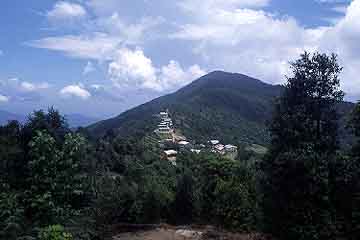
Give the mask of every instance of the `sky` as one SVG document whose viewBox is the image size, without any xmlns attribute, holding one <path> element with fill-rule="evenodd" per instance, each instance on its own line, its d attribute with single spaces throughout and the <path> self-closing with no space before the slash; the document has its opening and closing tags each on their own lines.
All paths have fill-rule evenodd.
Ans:
<svg viewBox="0 0 360 240">
<path fill-rule="evenodd" d="M 341 74 L 341 87 L 346 93 L 346 99 L 352 101 L 360 100 L 360 0 L 174 0 L 51 0 L 44 1 L 34 0 L 2 0 L 0 11 L 0 110 L 6 110 L 14 113 L 27 114 L 35 109 L 45 109 L 49 106 L 53 106 L 66 114 L 76 113 L 99 118 L 111 117 L 154 98 L 175 91 L 208 72 L 219 70 L 242 73 L 272 84 L 280 84 L 285 82 L 285 76 L 289 74 L 289 61 L 297 59 L 303 51 L 333 53 L 338 54 L 340 63 L 344 68 Z"/>
</svg>

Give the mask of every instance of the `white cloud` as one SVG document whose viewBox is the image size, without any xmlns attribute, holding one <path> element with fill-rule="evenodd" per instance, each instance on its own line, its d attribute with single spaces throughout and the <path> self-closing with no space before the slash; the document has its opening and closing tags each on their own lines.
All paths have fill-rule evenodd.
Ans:
<svg viewBox="0 0 360 240">
<path fill-rule="evenodd" d="M 9 101 L 9 97 L 8 97 L 4 95 L 0 94 L 0 103 L 3 102 L 8 102 Z"/>
<path fill-rule="evenodd" d="M 264 7 L 270 4 L 270 0 L 178 0 L 176 4 L 163 2 L 161 8 L 156 7 L 158 2 L 148 4 L 141 0 L 133 4 L 146 4 L 146 11 L 124 11 L 130 3 L 116 0 L 89 0 L 84 3 L 92 14 L 86 20 L 85 27 L 77 34 L 50 37 L 27 43 L 34 47 L 53 50 L 64 53 L 68 56 L 106 64 L 108 76 L 117 88 L 145 88 L 160 91 L 168 91 L 183 85 L 205 73 L 200 66 L 206 65 L 208 69 L 219 69 L 247 74 L 271 83 L 279 83 L 285 80 L 284 76 L 289 70 L 288 61 L 296 59 L 303 50 L 333 52 L 339 53 L 340 60 L 344 67 L 343 86 L 347 92 L 360 94 L 360 85 L 357 79 L 359 71 L 360 33 L 360 0 L 353 0 L 349 7 L 343 7 L 348 1 L 330 0 L 334 11 L 341 12 L 345 15 L 334 20 L 327 26 L 307 29 L 290 16 L 275 15 L 266 11 Z M 192 59 L 184 67 L 171 56 L 166 59 L 162 58 L 168 54 L 158 55 L 148 49 L 160 46 L 156 44 L 165 44 L 164 49 L 173 49 L 173 55 L 183 59 Z M 194 58 L 188 56 L 187 46 L 193 49 Z M 91 65 L 85 67 L 84 73 L 91 70 Z M 166 22 L 160 17 L 154 17 L 160 15 L 166 17 Z M 189 66 L 194 61 L 200 64 Z M 165 9 L 170 12 L 156 12 Z M 329 2 L 329 0 L 317 0 L 321 2 Z M 158 29 L 162 34 L 157 35 Z M 182 53 L 184 47 L 186 53 Z"/>
<path fill-rule="evenodd" d="M 67 98 L 68 97 L 77 97 L 82 99 L 85 100 L 91 97 L 91 96 L 90 92 L 89 92 L 80 85 L 69 85 L 60 90 L 60 95 Z"/>
<path fill-rule="evenodd" d="M 340 5 L 333 7 L 332 10 L 338 13 L 342 14 L 346 14 L 348 6 L 349 5 Z"/>
<path fill-rule="evenodd" d="M 184 70 L 177 61 L 171 60 L 168 65 L 162 67 L 161 70 L 160 76 L 159 76 L 161 84 L 164 89 L 172 89 L 176 88 L 181 87 L 202 76 L 206 74 L 207 73 L 203 70 L 197 65 L 190 66 L 187 70 Z"/>
<path fill-rule="evenodd" d="M 172 90 L 185 85 L 186 84 L 205 74 L 205 72 L 197 65 L 191 66 L 185 72 L 177 61 L 171 60 L 169 64 L 158 69 L 154 67 L 151 59 L 145 56 L 143 51 L 140 48 L 133 51 L 125 48 L 122 49 L 118 50 L 116 59 L 109 64 L 109 75 L 111 79 L 118 88 L 132 88 L 137 87 L 160 91 Z"/>
<path fill-rule="evenodd" d="M 109 65 L 109 76 L 116 86 L 121 87 L 125 87 L 140 86 L 160 90 L 161 86 L 157 79 L 156 74 L 156 70 L 153 66 L 151 59 L 147 58 L 144 54 L 142 50 L 138 49 L 134 51 L 124 48 L 117 51 L 117 54 L 114 60 Z"/>
<path fill-rule="evenodd" d="M 83 70 L 83 75 L 88 75 L 90 73 L 95 71 L 96 70 L 95 67 L 92 62 L 88 61 L 86 65 Z"/>
<path fill-rule="evenodd" d="M 332 27 L 327 29 L 324 33 L 319 44 L 322 51 L 337 53 L 344 68 L 342 78 L 342 86 L 344 90 L 352 95 L 360 95 L 360 79 L 358 78 L 360 66 L 360 45 L 358 44 L 360 40 L 360 0 L 354 0 L 347 9 L 345 17 L 340 20 L 337 24 Z"/>
<path fill-rule="evenodd" d="M 202 57 L 209 64 L 215 68 L 220 68 L 228 71 L 239 72 L 257 77 L 264 80 L 277 83 L 281 81 L 288 68 L 287 63 L 290 59 L 297 57 L 304 49 L 316 50 L 316 42 L 322 29 L 311 30 L 307 30 L 299 26 L 294 18 L 286 18 L 278 19 L 271 15 L 261 10 L 241 9 L 211 9 L 200 9 L 198 16 L 193 19 L 191 23 L 180 26 L 179 31 L 171 35 L 172 38 L 194 41 L 195 45 L 194 52 Z"/>
<path fill-rule="evenodd" d="M 27 81 L 22 81 L 17 78 L 11 78 L 4 80 L 0 80 L 0 86 L 2 90 L 7 92 L 10 95 L 14 97 L 14 99 L 24 99 L 28 100 L 33 99 L 38 99 L 40 98 L 40 94 L 45 90 L 50 88 L 51 87 L 49 83 L 45 82 L 40 83 L 36 83 Z"/>
<path fill-rule="evenodd" d="M 229 71 L 240 72 L 254 76 L 271 83 L 279 83 L 285 80 L 284 76 L 289 70 L 288 61 L 296 59 L 303 50 L 313 51 L 317 50 L 338 53 L 340 60 L 344 67 L 343 80 L 343 87 L 347 92 L 360 94 L 360 84 L 357 79 L 356 69 L 360 69 L 359 60 L 360 45 L 358 43 L 360 39 L 360 0 L 354 0 L 346 10 L 346 15 L 335 24 L 327 27 L 305 28 L 298 24 L 296 20 L 290 17 L 278 17 L 261 10 L 238 8 L 230 8 L 222 6 L 198 8 L 197 14 L 189 18 L 186 24 L 180 25 L 178 31 L 170 35 L 171 38 L 192 41 L 195 45 L 193 52 L 203 57 L 205 62 L 214 68 L 220 68 Z"/>
<path fill-rule="evenodd" d="M 56 2 L 52 10 L 48 11 L 46 15 L 51 20 L 66 20 L 80 18 L 86 17 L 87 13 L 84 7 L 79 4 L 69 2 L 65 1 L 59 1 L 57 2 Z"/>
<path fill-rule="evenodd" d="M 269 4 L 270 0 L 181 0 L 177 3 L 182 9 L 188 12 L 195 13 L 199 11 L 204 10 L 206 11 L 212 9 L 226 9 L 226 10 L 242 8 L 258 8 L 266 6 Z"/>
<path fill-rule="evenodd" d="M 113 53 L 117 46 L 121 44 L 122 40 L 119 38 L 109 35 L 105 33 L 95 33 L 90 35 L 69 35 L 57 37 L 50 37 L 34 41 L 33 41 L 27 43 L 29 46 L 57 51 L 62 52 L 69 56 L 79 58 L 86 59 L 103 60 L 107 60 L 112 59 Z"/>
<path fill-rule="evenodd" d="M 20 88 L 25 91 L 31 92 L 39 90 L 47 89 L 51 86 L 49 84 L 45 82 L 43 83 L 35 84 L 37 83 L 32 83 L 25 81 L 24 81 L 20 83 Z"/>
</svg>

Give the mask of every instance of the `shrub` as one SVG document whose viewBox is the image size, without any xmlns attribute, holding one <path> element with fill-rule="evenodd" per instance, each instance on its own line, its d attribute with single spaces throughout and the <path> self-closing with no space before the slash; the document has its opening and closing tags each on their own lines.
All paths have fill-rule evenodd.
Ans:
<svg viewBox="0 0 360 240">
<path fill-rule="evenodd" d="M 72 240 L 73 238 L 71 234 L 66 232 L 63 226 L 59 225 L 51 225 L 41 230 L 38 238 L 41 240 Z"/>
</svg>

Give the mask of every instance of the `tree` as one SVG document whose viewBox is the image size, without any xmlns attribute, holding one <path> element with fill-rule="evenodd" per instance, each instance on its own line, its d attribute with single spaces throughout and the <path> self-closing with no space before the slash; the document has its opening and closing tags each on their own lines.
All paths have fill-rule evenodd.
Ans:
<svg viewBox="0 0 360 240">
<path fill-rule="evenodd" d="M 360 181 L 359 183 L 360 175 L 360 101 L 355 107 L 351 115 L 350 121 L 349 125 L 355 137 L 355 142 L 353 146 L 349 157 L 340 162 L 336 169 L 337 171 L 341 170 L 336 181 L 336 188 L 339 192 L 336 196 L 338 210 L 339 214 L 342 218 L 342 222 L 343 233 L 346 238 L 355 240 L 360 238 Z"/>
<path fill-rule="evenodd" d="M 69 214 L 68 210 L 74 207 L 74 201 L 81 192 L 82 184 L 81 186 L 80 166 L 79 164 L 83 148 L 85 144 L 85 140 L 80 136 L 75 134 L 66 134 L 64 143 L 61 147 L 57 147 L 55 139 L 45 132 L 38 131 L 37 134 L 29 144 L 30 150 L 30 160 L 28 163 L 29 174 L 28 183 L 30 184 L 29 188 L 26 192 L 28 202 L 26 211 L 29 217 L 42 222 L 48 222 L 60 217 L 65 217 Z"/>
<path fill-rule="evenodd" d="M 17 121 L 9 121 L 7 125 L 3 126 L 0 126 L 0 178 L 4 178 L 14 188 L 19 182 L 24 177 L 23 150 L 21 147 L 21 134 L 22 128 L 21 124 Z"/>
<path fill-rule="evenodd" d="M 66 134 L 71 133 L 67 122 L 64 116 L 61 115 L 60 112 L 52 107 L 50 107 L 47 112 L 41 110 L 35 111 L 29 115 L 23 129 L 23 140 L 25 148 L 35 135 L 36 135 L 37 131 L 45 131 L 53 137 L 58 145 L 61 145 L 65 139 Z"/>
<path fill-rule="evenodd" d="M 187 169 L 181 175 L 177 183 L 177 189 L 173 205 L 173 212 L 174 222 L 178 224 L 187 224 L 191 223 L 194 217 L 195 213 L 195 202 L 194 189 L 195 185 L 194 180 L 191 174 Z"/>
<path fill-rule="evenodd" d="M 269 151 L 262 163 L 264 175 L 263 183 L 264 199 L 263 203 L 265 224 L 268 230 L 281 239 L 318 239 L 327 238 L 331 233 L 331 223 L 333 219 L 330 209 L 330 188 L 329 181 L 331 177 L 330 166 L 335 156 L 336 151 L 339 147 L 337 139 L 338 123 L 337 104 L 343 99 L 344 93 L 340 90 L 339 75 L 342 69 L 337 62 L 337 56 L 316 53 L 312 55 L 306 52 L 300 58 L 291 64 L 293 75 L 287 79 L 283 93 L 275 105 L 275 111 L 270 128 L 271 136 L 271 143 Z"/>
</svg>

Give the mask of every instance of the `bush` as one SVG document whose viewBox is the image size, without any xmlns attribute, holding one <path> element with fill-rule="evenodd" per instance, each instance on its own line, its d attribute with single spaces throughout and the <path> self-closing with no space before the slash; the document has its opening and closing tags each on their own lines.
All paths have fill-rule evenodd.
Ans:
<svg viewBox="0 0 360 240">
<path fill-rule="evenodd" d="M 59 225 L 51 225 L 41 230 L 38 237 L 41 240 L 72 240 L 73 238 L 71 234 L 66 232 L 63 226 Z"/>
</svg>

